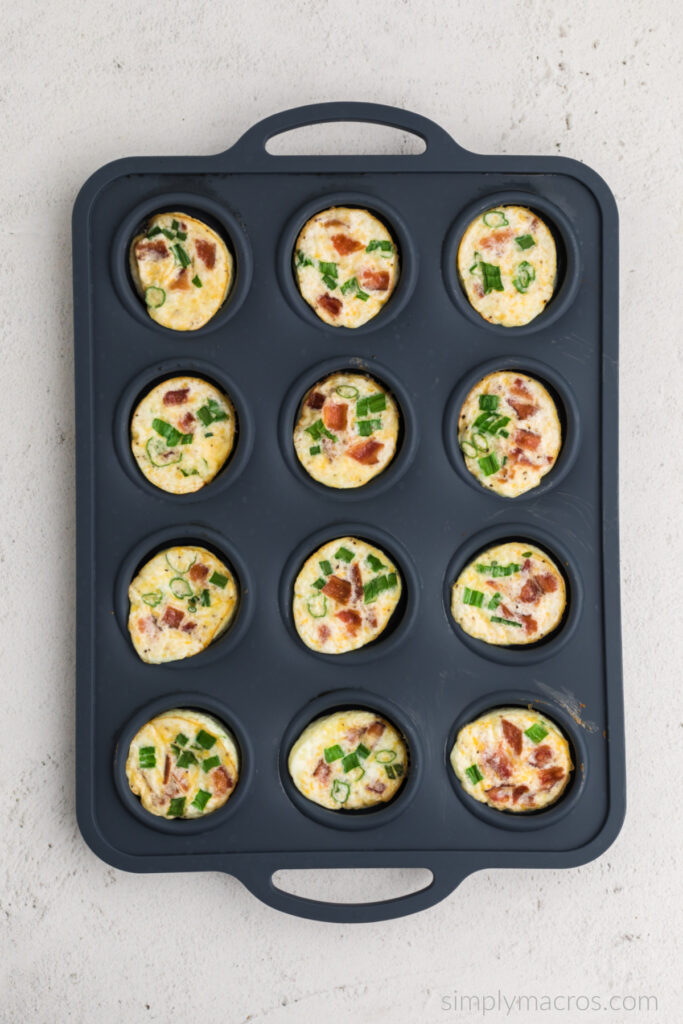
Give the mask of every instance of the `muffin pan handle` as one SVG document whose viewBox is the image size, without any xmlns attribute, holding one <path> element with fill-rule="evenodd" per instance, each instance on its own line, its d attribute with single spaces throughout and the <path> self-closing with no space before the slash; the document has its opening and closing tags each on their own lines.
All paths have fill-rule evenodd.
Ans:
<svg viewBox="0 0 683 1024">
<path fill-rule="evenodd" d="M 369 923 L 390 920 L 429 909 L 449 895 L 472 870 L 452 855 L 445 857 L 433 853 L 426 855 L 418 853 L 411 857 L 405 853 L 392 860 L 388 853 L 376 867 L 415 867 L 426 868 L 432 872 L 432 881 L 425 887 L 404 895 L 380 901 L 343 903 L 322 901 L 292 894 L 277 887 L 273 881 L 274 871 L 291 867 L 299 869 L 307 866 L 299 859 L 286 864 L 286 856 L 256 856 L 243 861 L 239 868 L 231 867 L 230 871 L 248 888 L 250 892 L 268 906 L 285 913 L 318 921 L 344 924 L 353 923 Z M 346 866 L 336 860 L 326 864 L 317 858 L 309 865 L 316 868 L 327 867 L 332 868 Z"/>
<path fill-rule="evenodd" d="M 291 158 L 268 154 L 266 148 L 267 141 L 278 134 L 313 124 L 335 122 L 361 122 L 384 125 L 415 134 L 425 142 L 426 148 L 423 154 L 411 155 L 407 159 L 436 162 L 445 156 L 453 158 L 454 154 L 467 154 L 466 150 L 459 146 L 444 129 L 429 119 L 409 111 L 387 105 L 358 102 L 331 102 L 297 107 L 273 115 L 259 122 L 247 131 L 224 155 L 245 160 L 249 166 L 265 157 L 269 160 L 280 161 Z M 337 162 L 345 158 L 336 157 Z"/>
</svg>

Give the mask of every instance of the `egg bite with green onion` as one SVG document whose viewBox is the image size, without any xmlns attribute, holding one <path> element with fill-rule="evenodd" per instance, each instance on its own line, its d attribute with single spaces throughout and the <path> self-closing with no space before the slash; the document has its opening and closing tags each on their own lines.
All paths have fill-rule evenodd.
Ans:
<svg viewBox="0 0 683 1024">
<path fill-rule="evenodd" d="M 305 798 L 330 810 L 359 810 L 387 803 L 393 798 L 404 783 L 408 769 L 408 752 L 404 740 L 392 724 L 380 715 L 364 710 L 344 710 L 319 718 L 308 726 L 294 744 L 288 758 L 289 773 L 296 787 Z"/>
<path fill-rule="evenodd" d="M 372 642 L 383 632 L 396 609 L 402 593 L 402 583 L 398 569 L 385 552 L 359 538 L 346 536 L 325 543 L 306 560 L 295 581 L 292 607 L 295 629 L 306 646 L 321 653 L 336 655 L 358 649 Z"/>
<path fill-rule="evenodd" d="M 395 456 L 400 426 L 400 416 L 396 402 L 387 389 L 367 375 L 340 371 L 330 375 L 309 389 L 302 402 L 293 435 L 293 442 L 298 460 L 312 478 L 326 486 L 341 489 L 361 487 L 382 472 Z"/>
<path fill-rule="evenodd" d="M 211 814 L 225 804 L 234 791 L 239 779 L 239 754 L 233 737 L 226 727 L 212 716 L 189 709 L 172 709 L 157 716 L 142 726 L 131 741 L 126 762 L 126 774 L 131 791 L 139 797 L 143 807 L 151 814 L 162 817 L 193 819 Z"/>
<path fill-rule="evenodd" d="M 525 812 L 547 808 L 558 800 L 570 780 L 573 767 L 569 744 L 558 726 L 544 715 L 530 708 L 508 707 L 488 712 L 460 729 L 450 756 L 451 765 L 465 792 L 478 801 L 499 810 Z"/>
<path fill-rule="evenodd" d="M 501 646 L 533 644 L 556 629 L 562 620 L 566 605 L 566 587 L 563 574 L 547 553 L 528 541 L 516 540 L 497 545 L 479 553 L 474 561 L 462 570 L 451 591 L 451 613 L 457 624 L 468 634 L 489 644 Z"/>
<path fill-rule="evenodd" d="M 561 426 L 555 402 L 543 384 L 529 376 L 515 371 L 497 371 L 486 376 L 471 389 L 461 408 L 458 424 L 458 441 L 468 470 L 482 486 L 506 497 L 514 498 L 536 487 L 556 463 L 562 443 Z"/>
<path fill-rule="evenodd" d="M 167 380 L 155 386 L 141 399 L 133 414 L 130 431 L 132 453 L 143 475 L 155 486 L 169 493 L 183 494 L 196 492 L 212 480 L 223 466 L 233 450 L 236 432 L 235 412 L 230 399 L 213 385 L 200 378 L 183 376 Z"/>
<path fill-rule="evenodd" d="M 348 207 L 331 207 L 316 214 L 307 221 L 296 240 L 293 263 L 296 282 L 302 296 L 321 320 L 330 325 L 357 328 L 376 316 L 392 295 L 399 277 L 399 259 L 397 247 L 387 227 L 367 209 Z"/>
<path fill-rule="evenodd" d="M 158 664 L 192 657 L 205 649 L 226 631 L 234 617 L 238 600 L 237 584 L 229 568 L 213 553 L 203 547 L 175 546 L 160 552 L 143 565 L 130 584 L 128 594 L 130 604 L 128 628 L 135 650 L 144 662 Z"/>
<path fill-rule="evenodd" d="M 552 297 L 556 285 L 557 257 L 553 235 L 538 214 L 523 206 L 504 205 L 484 211 L 472 220 L 462 237 L 457 254 L 457 267 L 460 280 L 470 304 L 488 322 L 508 327 L 519 327 L 528 324 L 540 314 Z"/>
</svg>

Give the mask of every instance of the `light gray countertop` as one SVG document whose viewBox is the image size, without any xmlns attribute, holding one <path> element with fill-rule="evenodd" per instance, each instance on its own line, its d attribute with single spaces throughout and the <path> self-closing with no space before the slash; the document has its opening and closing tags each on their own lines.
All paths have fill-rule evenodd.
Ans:
<svg viewBox="0 0 683 1024">
<path fill-rule="evenodd" d="M 296 1024 L 353 1019 L 393 1024 L 479 1020 L 671 1023 L 681 1014 L 674 1001 L 681 938 L 671 909 L 680 898 L 680 710 L 681 620 L 676 591 L 681 556 L 680 389 L 681 86 L 679 5 L 673 1 L 587 2 L 403 0 L 380 4 L 299 0 L 175 4 L 52 4 L 38 1 L 5 5 L 1 87 L 3 220 L 1 373 L 4 434 L 0 560 L 6 581 L 2 621 L 3 785 L 8 811 L 2 843 L 0 1021 L 111 1024 L 178 1020 Z M 596 862 L 572 871 L 481 871 L 433 910 L 403 920 L 367 926 L 323 925 L 281 915 L 261 905 L 232 878 L 215 874 L 134 876 L 110 868 L 93 856 L 79 835 L 74 816 L 74 444 L 70 214 L 76 192 L 93 170 L 120 155 L 219 152 L 262 116 L 303 103 L 348 98 L 402 105 L 437 120 L 467 149 L 491 153 L 562 154 L 581 159 L 602 174 L 616 195 L 621 217 L 621 502 L 622 583 L 629 806 L 625 826 L 614 846 Z M 298 883 L 309 896 L 393 896 L 397 878 L 361 879 L 324 875 Z M 315 131 L 317 150 L 332 153 L 361 141 L 385 152 L 392 144 L 385 132 L 331 125 Z M 505 1001 L 519 995 L 560 999 L 548 1012 L 507 1011 Z M 601 999 L 602 1010 L 565 1009 L 569 996 Z M 631 1010 L 630 998 L 657 997 L 658 1008 Z M 486 1003 L 456 1012 L 459 997 L 488 997 Z"/>
</svg>

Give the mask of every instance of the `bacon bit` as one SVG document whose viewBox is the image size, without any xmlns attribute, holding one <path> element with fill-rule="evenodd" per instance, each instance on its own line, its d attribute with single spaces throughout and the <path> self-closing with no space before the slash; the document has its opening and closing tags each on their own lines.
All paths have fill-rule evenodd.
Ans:
<svg viewBox="0 0 683 1024">
<path fill-rule="evenodd" d="M 522 731 L 512 723 L 505 719 L 502 720 L 503 733 L 506 741 L 513 751 L 515 755 L 519 756 L 522 751 Z"/>
<path fill-rule="evenodd" d="M 165 758 L 163 781 L 165 785 L 168 782 L 170 774 L 171 762 L 171 757 L 167 754 Z"/>
<path fill-rule="evenodd" d="M 519 598 L 523 603 L 537 604 L 543 592 L 536 578 L 532 576 L 529 580 L 526 581 L 520 593 Z"/>
<path fill-rule="evenodd" d="M 534 578 L 544 593 L 550 593 L 556 591 L 558 586 L 556 577 L 550 573 L 546 573 Z"/>
<path fill-rule="evenodd" d="M 534 216 L 531 221 L 529 227 L 530 231 L 534 230 L 538 227 L 540 222 L 539 222 L 538 218 Z"/>
<path fill-rule="evenodd" d="M 232 777 L 224 766 L 217 766 L 211 773 L 214 795 L 223 795 L 234 786 L 234 781 Z"/>
<path fill-rule="evenodd" d="M 158 261 L 170 255 L 169 251 L 163 239 L 158 239 L 154 241 L 141 241 L 136 244 L 135 249 L 136 257 L 140 260 L 145 260 Z"/>
<path fill-rule="evenodd" d="M 353 588 L 353 594 L 354 600 L 359 601 L 363 595 L 363 588 L 362 577 L 359 566 L 357 561 L 354 561 L 351 566 L 350 571 Z"/>
<path fill-rule="evenodd" d="M 498 589 L 498 585 L 496 581 L 494 580 L 486 580 L 485 582 L 487 586 L 488 586 L 496 590 Z"/>
<path fill-rule="evenodd" d="M 346 430 L 347 422 L 348 405 L 345 403 L 329 403 L 324 406 L 322 418 L 325 426 L 330 430 Z"/>
<path fill-rule="evenodd" d="M 171 776 L 170 784 L 175 786 L 174 792 L 177 792 L 178 788 L 183 792 L 187 792 L 189 789 L 189 781 L 185 775 L 183 769 L 179 769 L 184 774 L 178 775 L 175 770 L 172 771 Z"/>
<path fill-rule="evenodd" d="M 507 228 L 494 231 L 491 234 L 480 239 L 479 244 L 482 249 L 494 249 L 500 252 L 507 241 L 511 238 L 513 233 L 511 228 Z"/>
<path fill-rule="evenodd" d="M 389 271 L 377 271 L 369 268 L 362 271 L 360 278 L 360 283 L 362 287 L 372 291 L 383 291 L 388 289 L 390 280 L 390 276 Z"/>
<path fill-rule="evenodd" d="M 337 227 L 339 226 L 344 227 L 348 227 L 347 223 L 341 220 L 336 218 L 332 218 L 323 222 L 323 227 Z"/>
<path fill-rule="evenodd" d="M 321 643 L 324 645 L 330 636 L 330 628 L 325 624 L 321 624 L 323 625 L 318 626 L 318 635 Z"/>
<path fill-rule="evenodd" d="M 148 617 L 139 617 L 137 621 L 137 626 L 141 633 L 145 633 L 147 626 L 148 622 L 150 621 Z"/>
<path fill-rule="evenodd" d="M 511 389 L 513 393 L 519 396 L 525 397 L 531 395 L 525 383 L 521 378 L 517 377 L 513 382 Z"/>
<path fill-rule="evenodd" d="M 382 794 L 386 788 L 386 784 L 379 781 L 374 782 L 376 783 L 370 784 L 366 784 L 365 789 L 378 794 Z"/>
<path fill-rule="evenodd" d="M 325 402 L 325 396 L 323 393 L 316 391 L 312 391 L 306 399 L 306 405 L 314 409 L 321 409 Z"/>
<path fill-rule="evenodd" d="M 507 400 L 508 404 L 513 408 L 517 416 L 521 420 L 526 420 L 532 417 L 537 410 L 537 406 L 531 403 L 522 402 L 508 397 Z"/>
<path fill-rule="evenodd" d="M 554 457 L 550 455 L 546 456 L 546 458 L 547 464 L 552 464 L 554 460 Z"/>
<path fill-rule="evenodd" d="M 326 293 L 318 298 L 317 302 L 321 306 L 333 317 L 337 317 L 341 311 L 343 304 L 341 300 Z"/>
<path fill-rule="evenodd" d="M 485 791 L 491 800 L 497 803 L 507 803 L 510 798 L 510 793 L 511 787 L 508 785 L 493 787 Z"/>
<path fill-rule="evenodd" d="M 511 463 L 532 466 L 535 464 L 523 453 L 521 448 L 516 447 L 509 452 L 509 458 Z"/>
<path fill-rule="evenodd" d="M 518 617 L 509 609 L 507 605 L 501 603 L 500 607 L 504 617 L 510 619 L 514 619 Z"/>
<path fill-rule="evenodd" d="M 338 618 L 345 624 L 347 632 L 352 635 L 356 634 L 361 624 L 361 616 L 356 610 L 344 610 L 334 614 Z"/>
<path fill-rule="evenodd" d="M 181 268 L 178 272 L 176 278 L 170 283 L 169 288 L 172 290 L 189 290 L 190 286 L 189 280 L 189 276 L 187 272 L 187 268 Z"/>
<path fill-rule="evenodd" d="M 516 804 L 521 796 L 528 791 L 528 787 L 524 785 L 520 785 L 513 788 L 512 799 L 513 804 Z"/>
<path fill-rule="evenodd" d="M 178 389 L 170 390 L 164 394 L 163 401 L 163 405 L 181 405 L 186 402 L 189 391 L 189 387 Z"/>
<path fill-rule="evenodd" d="M 195 240 L 195 248 L 198 256 L 209 270 L 215 266 L 216 251 L 216 247 L 215 243 L 206 241 L 205 239 L 200 238 Z"/>
<path fill-rule="evenodd" d="M 195 628 L 197 624 L 193 621 L 188 621 L 181 627 L 182 631 L 188 633 L 192 632 Z"/>
<path fill-rule="evenodd" d="M 553 759 L 553 751 L 548 745 L 544 744 L 535 748 L 528 760 L 528 761 L 532 766 L 541 768 L 548 764 Z"/>
<path fill-rule="evenodd" d="M 378 624 L 376 616 L 374 610 L 371 606 L 367 613 L 366 618 L 367 623 L 374 629 L 376 628 Z"/>
<path fill-rule="evenodd" d="M 484 760 L 489 765 L 496 775 L 503 779 L 508 779 L 511 774 L 511 769 L 509 759 L 499 746 L 495 753 L 487 755 Z"/>
<path fill-rule="evenodd" d="M 371 744 L 373 744 L 377 742 L 385 730 L 385 726 L 383 722 L 376 720 L 370 724 L 365 731 L 366 737 Z"/>
<path fill-rule="evenodd" d="M 531 567 L 532 564 L 530 559 L 528 557 L 524 562 L 522 566 L 522 571 L 528 571 Z"/>
<path fill-rule="evenodd" d="M 209 567 L 201 562 L 191 567 L 188 574 L 191 581 L 195 583 L 203 582 L 209 574 Z"/>
<path fill-rule="evenodd" d="M 559 766 L 554 766 L 552 767 L 543 769 L 538 772 L 538 778 L 542 789 L 550 789 L 565 776 L 564 770 Z"/>
<path fill-rule="evenodd" d="M 479 298 L 483 298 L 485 294 L 484 290 L 481 284 L 477 280 L 474 284 L 472 289 L 475 295 Z"/>
<path fill-rule="evenodd" d="M 313 773 L 313 777 L 317 778 L 323 784 L 327 782 L 331 774 L 332 770 L 331 766 L 320 759 Z"/>
<path fill-rule="evenodd" d="M 184 617 L 184 611 L 169 605 L 166 609 L 162 617 L 162 621 L 169 626 L 173 628 L 178 628 Z"/>
<path fill-rule="evenodd" d="M 358 443 L 347 449 L 346 454 L 350 457 L 359 462 L 366 465 L 374 465 L 378 463 L 378 453 L 384 446 L 384 444 L 371 439 Z"/>
<path fill-rule="evenodd" d="M 193 413 L 188 412 L 179 420 L 179 425 L 183 430 L 185 432 L 189 432 L 196 422 Z"/>
<path fill-rule="evenodd" d="M 541 440 L 541 436 L 533 432 L 522 429 L 516 429 L 513 439 L 518 445 L 525 449 L 534 451 L 537 450 Z"/>
<path fill-rule="evenodd" d="M 344 256 L 363 249 L 363 244 L 343 233 L 339 233 L 330 237 L 334 247 L 340 256 Z"/>
<path fill-rule="evenodd" d="M 341 604 L 347 604 L 351 595 L 352 586 L 348 580 L 343 580 L 333 575 L 327 578 L 326 584 L 322 589 L 322 593 L 330 597 L 335 601 Z"/>
<path fill-rule="evenodd" d="M 360 738 L 366 731 L 366 727 L 359 726 L 347 730 L 345 734 L 346 740 L 350 743 L 356 743 Z"/>
<path fill-rule="evenodd" d="M 520 615 L 519 617 L 524 625 L 525 634 L 530 635 L 535 632 L 538 628 L 538 624 L 536 620 L 530 615 Z"/>
</svg>

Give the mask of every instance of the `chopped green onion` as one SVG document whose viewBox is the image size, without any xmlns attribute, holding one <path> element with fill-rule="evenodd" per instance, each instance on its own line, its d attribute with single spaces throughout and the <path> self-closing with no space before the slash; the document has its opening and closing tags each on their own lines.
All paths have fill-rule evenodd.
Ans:
<svg viewBox="0 0 683 1024">
<path fill-rule="evenodd" d="M 470 779 L 473 784 L 476 784 L 483 780 L 484 777 L 475 763 L 465 770 L 465 773 Z"/>
<path fill-rule="evenodd" d="M 163 595 L 161 591 L 157 590 L 142 595 L 142 599 L 144 603 L 151 607 L 155 607 L 163 600 Z"/>
<path fill-rule="evenodd" d="M 502 595 L 497 591 L 487 604 L 487 608 L 491 610 L 495 610 L 502 601 Z"/>
<path fill-rule="evenodd" d="M 526 552 L 522 552 L 522 557 L 526 557 L 525 558 L 533 556 L 532 555 L 532 551 L 524 551 Z"/>
<path fill-rule="evenodd" d="M 343 757 L 343 750 L 339 744 L 334 745 L 324 749 L 323 753 L 325 762 L 330 763 L 335 761 Z"/>
<path fill-rule="evenodd" d="M 483 214 L 482 220 L 486 226 L 495 228 L 507 226 L 509 222 L 503 210 L 498 209 L 496 210 L 490 210 Z"/>
<path fill-rule="evenodd" d="M 172 219 L 172 222 L 171 227 L 173 231 L 177 231 L 179 228 L 179 223 L 176 219 Z"/>
<path fill-rule="evenodd" d="M 169 552 L 166 552 L 165 559 L 170 568 L 176 573 L 183 575 L 187 573 L 197 560 L 197 553 L 193 552 L 189 555 L 181 553 L 171 556 Z"/>
<path fill-rule="evenodd" d="M 197 597 L 193 596 L 188 602 L 188 611 L 192 614 L 196 612 L 197 608 Z"/>
<path fill-rule="evenodd" d="M 397 572 L 391 572 L 386 576 L 387 582 L 387 589 L 391 589 L 397 585 L 398 581 Z"/>
<path fill-rule="evenodd" d="M 328 607 L 325 595 L 320 594 L 311 598 L 307 603 L 307 607 L 310 615 L 314 618 L 324 618 L 327 614 Z"/>
<path fill-rule="evenodd" d="M 181 754 L 177 761 L 177 766 L 180 768 L 186 768 L 194 764 L 197 764 L 197 758 L 188 750 L 184 750 Z"/>
<path fill-rule="evenodd" d="M 478 432 L 476 432 L 471 435 L 472 444 L 478 453 L 487 453 L 489 450 L 489 446 L 484 435 Z"/>
<path fill-rule="evenodd" d="M 356 277 L 352 277 L 342 284 L 340 289 L 342 294 L 346 295 L 350 291 L 355 291 L 359 287 L 358 282 Z"/>
<path fill-rule="evenodd" d="M 492 616 L 490 620 L 491 622 L 496 623 L 512 626 L 517 628 L 521 628 L 522 624 L 518 622 L 497 616 Z"/>
<path fill-rule="evenodd" d="M 169 587 L 174 596 L 179 599 L 183 599 L 192 595 L 192 590 L 188 582 L 183 577 L 175 577 L 169 582 Z"/>
<path fill-rule="evenodd" d="M 202 282 L 198 275 L 195 275 L 192 280 L 192 284 L 199 288 L 203 287 L 202 286 Z"/>
<path fill-rule="evenodd" d="M 194 475 L 199 475 L 199 471 L 195 468 L 186 471 L 183 467 L 179 467 L 181 473 L 184 477 L 188 477 Z"/>
<path fill-rule="evenodd" d="M 220 758 L 217 756 L 213 756 L 209 758 L 202 761 L 202 767 L 205 772 L 208 772 L 220 764 Z"/>
<path fill-rule="evenodd" d="M 374 578 L 364 585 L 364 603 L 370 603 L 377 599 L 380 593 L 397 585 L 397 576 L 395 572 L 388 575 L 381 575 Z"/>
<path fill-rule="evenodd" d="M 494 422 L 497 418 L 496 414 L 492 412 L 483 412 L 473 421 L 473 428 L 482 430 L 486 430 L 489 425 Z"/>
<path fill-rule="evenodd" d="M 335 388 L 337 394 L 346 399 L 354 399 L 358 397 L 360 391 L 355 386 L 349 385 L 341 385 Z"/>
<path fill-rule="evenodd" d="M 163 468 L 170 465 L 176 464 L 182 460 L 182 453 L 169 448 L 166 442 L 161 437 L 150 437 L 145 446 L 147 456 L 151 464 L 158 468 Z"/>
<path fill-rule="evenodd" d="M 494 420 L 486 429 L 488 433 L 495 434 L 508 424 L 511 418 L 507 416 L 504 416 Z"/>
<path fill-rule="evenodd" d="M 383 749 L 376 752 L 375 757 L 376 761 L 383 764 L 391 762 L 395 760 L 396 756 L 396 752 L 388 749 Z"/>
<path fill-rule="evenodd" d="M 187 236 L 187 232 L 178 230 L 176 233 L 176 237 L 181 240 L 186 240 Z"/>
<path fill-rule="evenodd" d="M 362 436 L 369 436 L 376 430 L 382 429 L 381 418 L 373 419 L 357 420 L 358 435 Z"/>
<path fill-rule="evenodd" d="M 338 274 L 338 268 L 335 262 L 318 261 L 318 264 L 321 274 L 336 278 Z"/>
<path fill-rule="evenodd" d="M 156 767 L 156 750 L 154 746 L 139 747 L 139 767 L 142 769 L 150 769 Z"/>
<path fill-rule="evenodd" d="M 167 422 L 155 417 L 152 422 L 153 429 L 159 434 L 165 438 L 168 447 L 173 447 L 177 445 L 183 435 L 177 429 Z"/>
<path fill-rule="evenodd" d="M 481 470 L 486 477 L 495 473 L 501 468 L 496 456 L 494 452 L 490 454 L 478 459 L 478 463 Z"/>
<path fill-rule="evenodd" d="M 357 748 L 356 747 L 356 752 L 358 756 L 365 759 L 370 755 L 370 749 L 360 742 Z"/>
<path fill-rule="evenodd" d="M 504 287 L 501 280 L 500 267 L 496 265 L 491 264 L 481 261 L 480 265 L 482 269 L 483 277 L 484 293 L 487 294 L 492 291 L 503 291 Z"/>
<path fill-rule="evenodd" d="M 510 433 L 506 430 L 502 429 L 498 431 L 501 437 L 508 438 Z M 507 457 L 505 457 L 503 463 L 504 465 L 506 460 L 507 462 Z"/>
<path fill-rule="evenodd" d="M 205 426 L 209 426 L 212 421 L 211 415 L 209 409 L 205 406 L 201 406 L 197 411 L 197 415 Z"/>
<path fill-rule="evenodd" d="M 353 782 L 358 782 L 365 774 L 365 770 L 359 765 L 348 773 Z"/>
<path fill-rule="evenodd" d="M 393 246 L 392 241 L 372 239 L 365 248 L 366 253 L 370 253 L 377 250 L 389 252 L 393 252 Z"/>
<path fill-rule="evenodd" d="M 526 261 L 522 261 L 516 268 L 516 275 L 513 279 L 513 284 L 518 292 L 523 293 L 527 291 L 530 284 L 535 278 L 535 270 L 533 266 Z"/>
<path fill-rule="evenodd" d="M 359 400 L 356 405 L 356 416 L 360 418 L 368 415 L 368 413 L 376 413 L 386 410 L 386 393 L 380 392 L 365 397 Z"/>
<path fill-rule="evenodd" d="M 179 733 L 175 738 L 174 742 L 179 746 L 185 746 L 188 742 L 188 738 L 184 733 Z"/>
<path fill-rule="evenodd" d="M 222 574 L 214 571 L 208 581 L 210 583 L 221 588 L 225 588 L 228 582 L 228 577 Z"/>
<path fill-rule="evenodd" d="M 342 768 L 344 772 L 347 772 L 359 765 L 359 759 L 356 753 L 352 752 L 342 758 Z"/>
<path fill-rule="evenodd" d="M 485 593 L 465 587 L 463 593 L 462 599 L 463 603 L 477 607 L 481 607 L 485 597 Z"/>
<path fill-rule="evenodd" d="M 347 801 L 350 791 L 350 785 L 335 778 L 331 791 L 331 795 L 334 800 L 342 804 Z"/>
<path fill-rule="evenodd" d="M 319 562 L 319 564 L 321 569 L 326 576 L 330 575 L 334 572 L 331 563 L 327 560 L 323 560 Z"/>
<path fill-rule="evenodd" d="M 160 308 L 164 303 L 166 299 L 166 293 L 164 289 L 154 286 L 145 289 L 145 302 L 148 307 L 153 308 Z"/>
<path fill-rule="evenodd" d="M 211 793 L 200 789 L 197 793 L 191 805 L 197 808 L 202 812 L 211 798 Z"/>
<path fill-rule="evenodd" d="M 157 234 L 161 233 L 162 229 L 159 225 L 156 225 L 148 231 L 146 237 L 149 238 L 155 237 Z"/>
<path fill-rule="evenodd" d="M 546 729 L 539 723 L 535 723 L 525 731 L 525 735 L 527 735 L 533 743 L 537 744 L 549 734 L 547 729 Z"/>
<path fill-rule="evenodd" d="M 460 444 L 461 449 L 467 458 L 472 458 L 477 456 L 477 450 L 474 444 L 468 440 L 464 439 Z"/>
<path fill-rule="evenodd" d="M 174 237 L 174 232 L 170 229 L 162 227 L 161 232 L 167 239 L 172 240 Z"/>
<path fill-rule="evenodd" d="M 319 419 L 310 426 L 304 429 L 311 437 L 313 441 L 318 441 L 323 436 L 324 436 L 335 442 L 339 439 L 325 427 L 322 419 Z"/>
<path fill-rule="evenodd" d="M 193 434 L 190 433 L 181 435 L 180 444 L 185 445 L 192 443 L 193 439 Z"/>
<path fill-rule="evenodd" d="M 336 289 L 338 283 L 336 279 L 327 275 L 323 275 L 322 280 L 328 290 L 332 291 Z"/>
<path fill-rule="evenodd" d="M 350 563 L 353 559 L 355 557 L 353 552 L 342 546 L 335 553 L 334 557 L 346 563 Z"/>
<path fill-rule="evenodd" d="M 169 807 L 167 811 L 167 816 L 172 817 L 179 817 L 183 815 L 186 797 L 176 797 L 171 799 Z"/>
<path fill-rule="evenodd" d="M 318 590 L 322 590 L 326 584 L 326 580 L 321 577 L 317 578 L 312 584 L 313 587 Z"/>
<path fill-rule="evenodd" d="M 312 446 L 309 450 L 309 455 L 316 455 L 321 453 L 321 448 L 318 444 L 317 446 Z"/>
<path fill-rule="evenodd" d="M 180 748 L 174 743 L 170 744 L 170 748 L 173 753 L 176 757 L 179 756 L 180 752 Z"/>
<path fill-rule="evenodd" d="M 384 767 L 387 776 L 391 779 L 395 779 L 396 777 L 395 772 L 393 766 L 386 764 Z"/>
<path fill-rule="evenodd" d="M 480 267 L 480 261 L 481 257 L 479 252 L 475 250 L 473 257 L 474 261 L 469 269 L 469 273 L 473 275 L 476 274 Z"/>
<path fill-rule="evenodd" d="M 516 237 L 515 240 L 520 249 L 525 250 L 535 245 L 535 241 L 531 234 L 525 234 L 525 235 Z"/>
<path fill-rule="evenodd" d="M 172 248 L 180 264 L 185 268 L 189 266 L 191 262 L 190 258 L 183 246 L 179 243 L 175 243 Z"/>
<path fill-rule="evenodd" d="M 210 592 L 206 588 L 201 591 L 200 597 L 202 606 L 206 607 L 210 607 L 211 603 Z"/>
<path fill-rule="evenodd" d="M 499 395 L 481 394 L 479 397 L 479 408 L 482 410 L 493 411 L 498 408 L 499 400 Z"/>
<path fill-rule="evenodd" d="M 475 567 L 478 572 L 490 575 L 494 578 L 508 577 L 520 571 L 521 566 L 517 563 L 510 563 L 506 566 L 498 565 L 495 561 L 492 564 L 476 563 Z"/>
<path fill-rule="evenodd" d="M 395 773 L 397 777 L 401 777 L 403 774 L 404 769 L 403 768 L 403 764 L 400 763 L 393 765 L 393 768 Z"/>
<path fill-rule="evenodd" d="M 216 737 L 203 729 L 200 729 L 196 737 L 196 743 L 205 750 L 209 750 L 216 743 Z"/>
<path fill-rule="evenodd" d="M 305 254 L 302 250 L 298 250 L 296 254 L 296 265 L 301 268 L 309 266 L 313 266 L 313 261 L 308 257 Z"/>
<path fill-rule="evenodd" d="M 379 570 L 386 567 L 384 563 L 378 558 L 372 554 L 369 554 L 366 560 L 372 570 L 379 573 Z"/>
</svg>

